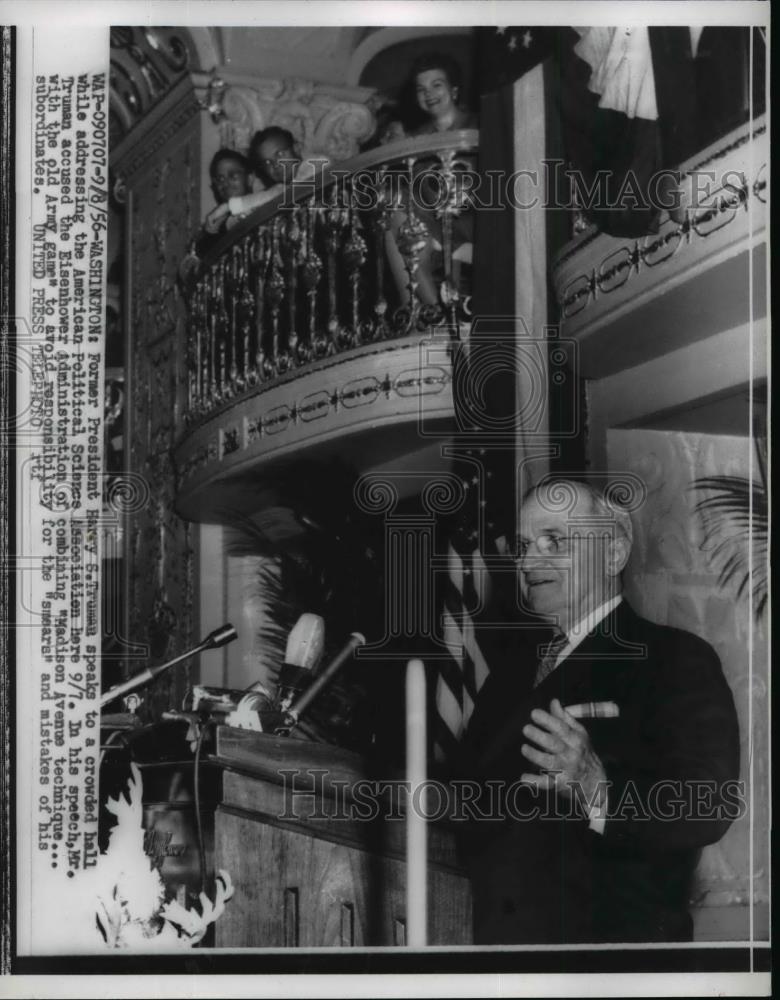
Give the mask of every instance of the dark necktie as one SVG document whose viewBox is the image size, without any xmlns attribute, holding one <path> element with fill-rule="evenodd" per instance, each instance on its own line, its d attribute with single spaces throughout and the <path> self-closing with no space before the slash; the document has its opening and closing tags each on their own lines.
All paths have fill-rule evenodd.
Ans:
<svg viewBox="0 0 780 1000">
<path fill-rule="evenodd" d="M 538 663 L 534 684 L 534 688 L 538 686 L 544 681 L 547 676 L 555 670 L 559 653 L 568 642 L 566 634 L 562 632 L 558 632 L 553 637 L 548 644 L 544 653 Z"/>
</svg>

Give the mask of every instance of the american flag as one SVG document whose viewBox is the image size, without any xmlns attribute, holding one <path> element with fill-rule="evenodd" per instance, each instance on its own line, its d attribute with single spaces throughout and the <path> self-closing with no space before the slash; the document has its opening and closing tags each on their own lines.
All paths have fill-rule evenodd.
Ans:
<svg viewBox="0 0 780 1000">
<path fill-rule="evenodd" d="M 513 392 L 512 364 L 500 342 L 491 335 L 478 336 L 473 329 L 468 341 L 453 344 L 453 397 L 457 428 L 453 450 L 453 469 L 461 480 L 464 498 L 456 520 L 447 527 L 447 573 L 441 597 L 442 638 L 450 657 L 440 662 L 436 690 L 434 728 L 434 755 L 440 762 L 452 760 L 469 721 L 480 690 L 491 671 L 480 641 L 478 616 L 489 605 L 495 584 L 491 571 L 492 557 L 504 555 L 514 507 L 514 465 L 512 447 L 505 430 L 496 434 L 495 419 L 507 406 L 507 394 Z M 484 376 L 490 386 L 489 407 L 483 407 L 477 389 Z"/>
<path fill-rule="evenodd" d="M 560 46 L 571 44 L 571 38 L 577 36 L 570 28 L 532 25 L 534 26 L 509 26 L 481 27 L 477 29 L 477 55 L 478 89 L 481 94 L 491 93 L 513 82 L 557 50 Z"/>
<path fill-rule="evenodd" d="M 453 401 L 457 427 L 454 443 L 453 465 L 466 494 L 456 523 L 449 525 L 447 540 L 448 571 L 441 598 L 442 637 L 451 657 L 439 662 L 433 724 L 434 755 L 441 763 L 451 760 L 466 729 L 480 691 L 491 670 L 486 650 L 483 609 L 496 606 L 495 593 L 509 577 L 493 572 L 508 550 L 507 539 L 513 536 L 515 512 L 515 356 L 514 219 L 511 211 L 477 213 L 473 297 L 475 318 L 468 340 L 453 346 Z M 561 29 L 531 26 L 477 28 L 477 88 L 482 95 L 480 110 L 480 172 L 514 170 L 512 124 L 506 116 L 511 113 L 511 84 L 547 57 L 562 40 Z M 509 561 L 513 586 L 515 566 Z"/>
</svg>

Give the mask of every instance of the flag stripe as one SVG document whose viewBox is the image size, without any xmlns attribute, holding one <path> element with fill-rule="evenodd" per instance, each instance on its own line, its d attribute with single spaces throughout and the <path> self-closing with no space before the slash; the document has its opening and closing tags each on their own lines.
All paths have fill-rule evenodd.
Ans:
<svg viewBox="0 0 780 1000">
<path fill-rule="evenodd" d="M 480 689 L 488 675 L 489 669 L 478 643 L 471 613 L 476 610 L 485 591 L 485 565 L 480 553 L 458 553 L 451 539 L 448 551 L 448 577 L 444 585 L 443 610 L 443 637 L 452 659 L 440 665 L 436 694 L 437 717 L 434 738 L 437 759 L 450 759 L 468 724 Z"/>
<path fill-rule="evenodd" d="M 476 254 L 474 261 L 474 323 L 466 338 L 452 344 L 452 387 L 455 424 L 453 470 L 465 489 L 464 505 L 448 527 L 447 578 L 439 595 L 443 640 L 453 660 L 443 661 L 437 681 L 436 709 L 439 717 L 433 724 L 435 750 L 439 760 L 450 759 L 465 731 L 491 669 L 481 648 L 479 616 L 487 605 L 491 583 L 481 547 L 493 553 L 496 536 L 514 532 L 515 501 L 514 432 L 510 433 L 502 446 L 494 438 L 513 426 L 516 406 L 515 329 L 504 318 L 515 315 L 515 221 L 513 211 L 495 213 L 475 211 Z M 480 115 L 481 135 L 479 169 L 487 175 L 496 169 L 509 175 L 514 169 L 514 102 L 511 85 L 492 95 L 483 92 Z M 525 54 L 511 77 L 524 73 L 544 57 L 542 52 L 529 49 L 543 38 L 534 28 L 517 35 L 513 50 L 511 33 L 499 43 L 514 53 L 520 47 Z"/>
</svg>

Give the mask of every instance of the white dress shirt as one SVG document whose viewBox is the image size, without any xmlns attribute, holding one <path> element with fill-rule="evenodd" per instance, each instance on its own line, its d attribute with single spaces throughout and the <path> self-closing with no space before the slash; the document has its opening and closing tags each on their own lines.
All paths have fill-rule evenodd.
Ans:
<svg viewBox="0 0 780 1000">
<path fill-rule="evenodd" d="M 556 662 L 556 667 L 574 651 L 584 640 L 622 601 L 622 594 L 618 594 L 592 611 L 566 631 L 567 643 L 560 649 Z"/>
<path fill-rule="evenodd" d="M 567 644 L 561 648 L 556 661 L 556 669 L 585 639 L 622 601 L 622 594 L 618 594 L 589 613 L 566 632 Z M 607 799 L 606 794 L 601 802 L 597 802 L 589 811 L 589 828 L 600 835 L 604 833 L 607 815 Z"/>
<path fill-rule="evenodd" d="M 286 187 L 282 182 L 268 188 L 242 196 L 236 196 L 229 199 L 228 206 L 232 216 L 242 216 L 251 212 L 275 198 L 283 192 Z M 307 159 L 297 162 L 293 172 L 293 183 L 302 184 L 314 179 L 318 171 L 329 165 L 329 159 L 323 155 L 312 159 Z"/>
</svg>

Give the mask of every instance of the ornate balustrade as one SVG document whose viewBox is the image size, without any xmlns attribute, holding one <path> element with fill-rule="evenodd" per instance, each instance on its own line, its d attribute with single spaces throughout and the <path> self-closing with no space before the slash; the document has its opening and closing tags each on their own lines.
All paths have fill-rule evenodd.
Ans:
<svg viewBox="0 0 780 1000">
<path fill-rule="evenodd" d="M 216 502 L 224 503 L 226 483 L 315 445 L 320 459 L 330 443 L 343 456 L 354 444 L 357 465 L 420 450 L 431 421 L 439 427 L 452 418 L 451 373 L 448 344 L 468 315 L 468 290 L 463 249 L 467 239 L 467 188 L 462 173 L 474 165 L 479 133 L 471 130 L 401 140 L 326 169 L 314 180 L 293 184 L 282 194 L 239 221 L 204 254 L 188 287 L 188 403 L 176 451 L 178 509 L 192 519 L 212 518 Z M 423 256 L 431 254 L 437 301 L 424 302 L 419 286 Z"/>
<path fill-rule="evenodd" d="M 468 304 L 455 279 L 453 221 L 464 212 L 466 186 L 458 182 L 477 146 L 477 132 L 463 131 L 396 142 L 323 171 L 318 181 L 300 182 L 234 226 L 205 257 L 189 297 L 188 425 L 291 371 L 363 345 L 404 336 L 446 322 L 457 324 Z M 440 249 L 439 302 L 424 304 L 418 292 L 420 260 L 433 228 Z M 392 232 L 403 269 L 401 281 L 388 262 L 388 234 Z"/>
<path fill-rule="evenodd" d="M 680 166 L 682 221 L 667 220 L 657 232 L 638 239 L 610 237 L 591 227 L 562 249 L 554 265 L 553 274 L 564 334 L 578 340 L 582 376 L 597 379 L 719 331 L 748 322 L 748 253 L 753 253 L 753 268 L 759 274 L 765 266 L 768 168 L 768 136 L 764 116 L 733 131 Z M 752 318 L 765 316 L 766 294 L 756 286 L 752 303 Z"/>
</svg>

